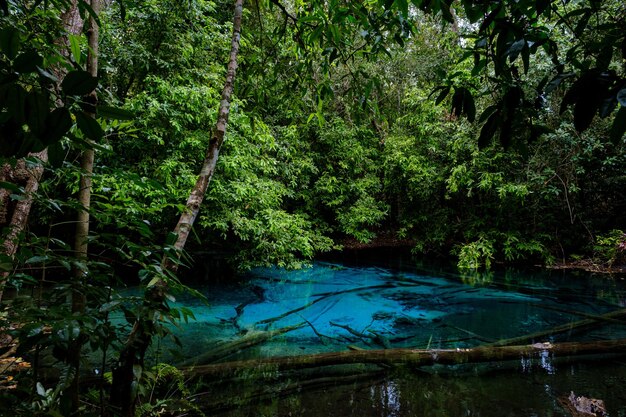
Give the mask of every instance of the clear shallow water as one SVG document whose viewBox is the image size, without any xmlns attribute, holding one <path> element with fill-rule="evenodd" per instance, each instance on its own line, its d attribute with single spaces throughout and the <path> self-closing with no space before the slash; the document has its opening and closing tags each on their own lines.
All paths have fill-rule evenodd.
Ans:
<svg viewBox="0 0 626 417">
<path fill-rule="evenodd" d="M 359 267 L 317 262 L 312 268 L 294 271 L 267 268 L 250 271 L 239 284 L 202 287 L 198 288 L 209 300 L 209 306 L 192 299 L 179 299 L 177 303 L 191 309 L 197 320 L 186 325 L 178 335 L 184 340 L 194 340 L 183 354 L 191 356 L 203 353 L 217 342 L 233 340 L 241 335 L 298 325 L 302 326 L 253 349 L 251 357 L 313 353 L 343 350 L 349 345 L 365 348 L 401 347 L 418 348 L 459 348 L 476 346 L 488 342 L 532 333 L 583 319 L 577 312 L 597 315 L 622 308 L 626 305 L 626 285 L 624 280 L 607 277 L 578 276 L 564 273 L 538 273 L 534 275 L 506 272 L 466 277 L 452 274 L 440 275 L 377 267 Z M 626 326 L 604 324 L 594 329 L 583 329 L 543 338 L 541 342 L 576 341 L 626 337 Z"/>
<path fill-rule="evenodd" d="M 348 345 L 371 349 L 403 347 L 418 348 L 459 348 L 477 346 L 488 342 L 537 332 L 584 319 L 579 313 L 598 315 L 623 308 L 626 304 L 626 285 L 624 279 L 558 272 L 518 273 L 513 271 L 464 276 L 444 271 L 430 272 L 413 267 L 352 266 L 317 262 L 312 268 L 298 271 L 259 269 L 246 275 L 238 284 L 198 287 L 209 299 L 208 306 L 191 299 L 179 299 L 177 303 L 193 310 L 197 320 L 176 331 L 184 348 L 182 354 L 187 357 L 205 353 L 220 343 L 234 340 L 242 335 L 302 324 L 299 328 L 225 358 L 229 360 L 347 350 Z M 618 357 L 596 357 L 574 362 L 546 355 L 501 363 L 440 367 L 392 373 L 372 379 L 365 376 L 339 378 L 343 384 L 303 384 L 290 395 L 280 396 L 278 388 L 259 388 L 257 381 L 214 388 L 213 396 L 225 390 L 236 396 L 253 396 L 252 404 L 213 410 L 221 415 L 330 416 L 413 416 L 421 415 L 444 416 L 569 416 L 558 400 L 571 393 L 604 400 L 609 416 L 626 416 L 626 359 Z M 539 338 L 533 342 L 587 341 L 626 338 L 626 325 L 603 323 L 596 326 Z M 299 382 L 289 376 L 272 380 L 272 384 L 286 386 Z"/>
</svg>

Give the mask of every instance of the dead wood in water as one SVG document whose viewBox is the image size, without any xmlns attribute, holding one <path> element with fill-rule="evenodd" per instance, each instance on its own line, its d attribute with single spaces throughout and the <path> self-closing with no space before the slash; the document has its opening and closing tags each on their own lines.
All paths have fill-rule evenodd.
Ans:
<svg viewBox="0 0 626 417">
<path fill-rule="evenodd" d="M 559 356 L 571 356 L 595 354 L 626 353 L 626 339 L 575 343 L 573 342 L 555 344 L 541 343 L 530 345 L 506 346 L 483 346 L 465 349 L 438 349 L 426 350 L 404 349 L 356 350 L 308 355 L 279 357 L 222 363 L 183 369 L 184 373 L 190 377 L 210 376 L 215 377 L 235 374 L 242 371 L 266 372 L 279 371 L 336 365 L 355 364 L 372 364 L 394 366 L 428 366 L 436 364 L 446 365 L 514 360 L 524 357 L 530 357 L 538 353 L 547 352 Z"/>
<path fill-rule="evenodd" d="M 545 330 L 513 338 L 503 339 L 488 345 L 494 347 L 509 346 L 528 342 L 545 337 L 567 332 L 576 329 L 592 326 L 601 321 L 612 321 L 619 318 L 626 317 L 626 309 L 622 309 L 597 316 L 589 315 L 590 318 L 558 326 Z"/>
<path fill-rule="evenodd" d="M 177 365 L 180 367 L 191 366 L 197 364 L 206 364 L 220 360 L 247 348 L 261 344 L 275 337 L 300 328 L 304 327 L 306 323 L 301 323 L 296 325 L 284 327 L 276 330 L 251 333 L 241 338 L 231 342 L 225 342 L 207 352 L 192 358 L 186 360 Z"/>
</svg>

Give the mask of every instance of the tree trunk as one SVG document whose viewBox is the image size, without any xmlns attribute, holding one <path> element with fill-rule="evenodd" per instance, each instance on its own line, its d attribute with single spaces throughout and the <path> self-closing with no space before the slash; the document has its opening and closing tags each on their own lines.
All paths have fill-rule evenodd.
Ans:
<svg viewBox="0 0 626 417">
<path fill-rule="evenodd" d="M 205 156 L 201 170 L 195 185 L 187 201 L 185 209 L 181 215 L 174 231 L 177 237 L 174 247 L 178 252 L 183 250 L 200 208 L 202 202 L 205 196 L 209 183 L 214 173 L 220 149 L 224 140 L 227 125 L 229 117 L 230 106 L 237 67 L 237 59 L 240 41 L 243 0 L 235 0 L 235 8 L 232 41 L 228 68 L 216 125 Z M 177 270 L 178 264 L 167 258 L 163 262 L 172 273 Z"/>
<path fill-rule="evenodd" d="M 46 148 L 43 151 L 27 155 L 39 159 L 40 163 L 28 169 L 24 160 L 19 160 L 15 167 L 5 164 L 2 168 L 2 177 L 24 184 L 24 191 L 23 198 L 15 204 L 12 214 L 10 210 L 10 190 L 0 189 L 0 226 L 5 222 L 10 221 L 8 225 L 8 231 L 3 238 L 0 252 L 13 260 L 18 248 L 20 236 L 26 228 L 35 193 L 37 192 L 44 169 L 44 165 L 48 160 L 48 152 Z M 78 34 L 82 31 L 83 23 L 77 5 L 78 0 L 72 0 L 66 11 L 62 13 L 61 17 L 66 34 Z M 56 41 L 63 55 L 69 56 L 69 41 L 66 35 Z M 0 301 L 2 300 L 3 292 L 9 272 L 0 272 Z M 66 70 L 59 67 L 54 72 L 60 83 L 64 77 Z"/>
<path fill-rule="evenodd" d="M 201 170 L 195 185 L 187 201 L 186 206 L 174 230 L 177 237 L 174 247 L 176 251 L 175 259 L 165 256 L 162 262 L 163 270 L 175 273 L 178 268 L 178 257 L 183 249 L 200 208 L 210 181 L 214 173 L 220 149 L 223 142 L 229 117 L 229 113 L 237 66 L 237 59 L 240 43 L 243 0 L 236 0 L 234 14 L 230 57 L 216 125 L 210 139 Z M 114 407 L 118 407 L 123 416 L 133 416 L 136 402 L 136 386 L 141 374 L 145 353 L 155 332 L 156 325 L 155 320 L 157 313 L 165 308 L 166 293 L 168 289 L 168 284 L 164 279 L 160 279 L 146 290 L 144 298 L 143 311 L 136 320 L 122 351 L 117 365 L 113 371 L 113 384 L 111 392 L 111 403 Z"/>
<path fill-rule="evenodd" d="M 81 207 L 77 215 L 74 249 L 77 262 L 73 269 L 74 277 L 72 284 L 72 301 L 71 310 L 74 315 L 80 316 L 85 313 L 86 301 L 85 288 L 89 273 L 87 266 L 88 254 L 88 243 L 90 211 L 90 203 L 95 152 L 93 148 L 83 150 L 81 157 L 81 171 L 78 198 L 78 202 Z M 80 361 L 82 348 L 87 338 L 86 334 L 81 331 L 77 338 L 71 341 L 68 350 L 68 366 L 74 370 L 72 381 L 65 394 L 70 405 L 70 414 L 75 415 L 79 410 Z M 94 77 L 98 77 L 98 60 L 99 26 L 92 16 L 89 22 L 89 28 L 87 32 L 88 42 L 88 50 L 86 70 Z M 85 101 L 91 104 L 89 116 L 95 119 L 95 106 L 97 102 L 97 94 L 95 89 L 87 96 Z M 100 14 L 100 0 L 91 0 L 91 7 L 95 14 Z"/>
<path fill-rule="evenodd" d="M 19 246 L 19 241 L 21 234 L 25 231 L 28 221 L 28 216 L 44 170 L 44 165 L 48 159 L 47 148 L 42 151 L 28 156 L 37 158 L 41 161 L 33 167 L 28 168 L 24 160 L 19 160 L 14 169 L 5 165 L 2 170 L 14 172 L 10 176 L 16 179 L 25 179 L 23 198 L 16 203 L 12 213 L 9 217 L 9 198 L 10 192 L 5 191 L 3 197 L 4 201 L 0 201 L 4 205 L 1 211 L 6 212 L 6 218 L 10 218 L 7 232 L 3 239 L 0 249 L 1 253 L 13 259 Z M 4 287 L 9 274 L 10 273 L 5 271 L 0 274 L 0 301 L 2 300 Z"/>
</svg>

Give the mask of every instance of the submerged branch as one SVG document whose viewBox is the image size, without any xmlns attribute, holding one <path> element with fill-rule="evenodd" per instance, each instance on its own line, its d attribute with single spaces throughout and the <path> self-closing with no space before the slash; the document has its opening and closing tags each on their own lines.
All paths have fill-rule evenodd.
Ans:
<svg viewBox="0 0 626 417">
<path fill-rule="evenodd" d="M 597 316 L 589 315 L 591 318 L 570 323 L 563 325 L 557 326 L 553 328 L 521 336 L 507 339 L 503 339 L 488 345 L 493 347 L 502 346 L 508 346 L 523 343 L 537 339 L 562 333 L 591 326 L 598 323 L 600 321 L 609 321 L 620 318 L 626 317 L 626 309 L 622 309 Z"/>
<path fill-rule="evenodd" d="M 205 364 L 217 361 L 239 352 L 244 349 L 261 344 L 275 337 L 300 328 L 304 327 L 306 323 L 301 323 L 296 325 L 284 327 L 276 330 L 251 333 L 241 338 L 231 342 L 227 342 L 220 345 L 209 351 L 197 356 L 181 362 L 178 366 L 183 367 L 199 364 Z"/>
</svg>

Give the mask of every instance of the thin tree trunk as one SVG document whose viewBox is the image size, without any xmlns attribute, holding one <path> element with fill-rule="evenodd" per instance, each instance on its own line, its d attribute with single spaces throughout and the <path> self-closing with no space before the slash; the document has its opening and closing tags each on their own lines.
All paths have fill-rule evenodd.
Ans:
<svg viewBox="0 0 626 417">
<path fill-rule="evenodd" d="M 88 254 L 88 243 L 92 181 L 95 153 L 93 148 L 83 150 L 81 157 L 81 172 L 78 196 L 78 202 L 81 207 L 77 215 L 74 249 L 77 262 L 73 269 L 74 277 L 72 284 L 72 301 L 71 310 L 74 315 L 81 315 L 85 313 L 86 301 L 85 288 L 89 273 L 87 266 Z M 78 337 L 70 342 L 68 352 L 68 366 L 74 370 L 72 381 L 65 394 L 69 400 L 71 416 L 79 412 L 79 397 L 81 351 L 87 336 L 81 331 Z M 88 47 L 86 70 L 94 77 L 98 77 L 98 58 L 99 26 L 92 16 L 89 22 L 89 30 L 87 31 Z M 97 94 L 95 88 L 84 100 L 90 104 L 89 116 L 95 119 L 95 106 L 97 102 Z M 100 14 L 100 0 L 91 0 L 91 7 L 95 14 Z"/>
<path fill-rule="evenodd" d="M 113 384 L 111 392 L 111 404 L 119 409 L 122 416 L 133 417 L 136 400 L 136 386 L 143 367 L 145 352 L 149 346 L 156 327 L 155 319 L 158 311 L 163 309 L 168 285 L 165 280 L 160 279 L 145 291 L 143 310 L 135 322 L 124 347 L 121 351 L 118 363 L 113 372 Z M 214 173 L 220 149 L 224 140 L 229 113 L 237 66 L 237 59 L 239 50 L 243 3 L 243 0 L 235 0 L 235 5 L 230 57 L 216 125 L 210 139 L 201 171 L 189 197 L 184 210 L 174 230 L 177 236 L 174 246 L 178 256 L 183 249 L 200 208 L 210 181 Z M 173 273 L 178 270 L 178 260 L 165 256 L 162 262 L 163 269 Z"/>
<path fill-rule="evenodd" d="M 229 117 L 230 107 L 236 72 L 238 66 L 237 59 L 240 44 L 240 40 L 243 0 L 236 0 L 234 18 L 232 42 L 228 68 L 216 125 L 205 156 L 201 170 L 195 185 L 187 201 L 186 206 L 174 230 L 177 237 L 174 247 L 178 252 L 183 250 L 192 227 L 199 212 L 201 204 L 205 196 L 210 181 L 214 173 L 220 149 L 224 140 L 227 125 Z M 179 265 L 167 257 L 163 262 L 170 271 L 175 272 Z"/>
</svg>

